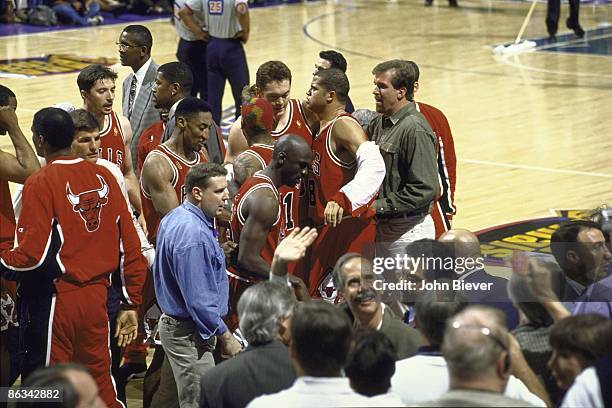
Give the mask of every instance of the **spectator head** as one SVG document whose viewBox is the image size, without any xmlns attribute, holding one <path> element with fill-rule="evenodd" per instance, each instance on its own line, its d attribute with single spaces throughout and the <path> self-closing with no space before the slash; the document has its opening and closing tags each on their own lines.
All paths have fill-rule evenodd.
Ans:
<svg viewBox="0 0 612 408">
<path fill-rule="evenodd" d="M 586 286 L 606 276 L 609 264 L 612 259 L 604 234 L 599 224 L 591 221 L 575 220 L 561 225 L 551 236 L 550 248 L 557 262 L 565 274 L 570 278 Z"/>
<path fill-rule="evenodd" d="M 413 100 L 414 94 L 414 84 L 416 81 L 416 73 L 413 66 L 401 60 L 391 60 L 379 64 L 373 69 L 374 79 L 374 87 L 373 92 L 376 104 L 376 111 L 387 117 L 392 115 L 404 106 L 408 102 Z"/>
<path fill-rule="evenodd" d="M 227 170 L 219 164 L 213 163 L 203 163 L 192 167 L 188 172 L 186 176 L 185 186 L 188 193 L 187 198 L 191 204 L 198 206 L 207 217 L 213 218 L 221 213 L 223 208 L 224 202 L 229 198 L 229 194 L 227 190 L 227 179 L 226 181 Z"/>
<path fill-rule="evenodd" d="M 395 372 L 396 351 L 391 341 L 381 332 L 371 329 L 359 329 L 355 334 L 352 348 L 349 354 L 347 366 L 345 368 L 345 374 L 349 379 L 351 388 L 356 392 L 369 397 L 387 393 L 391 385 L 391 378 Z"/>
<path fill-rule="evenodd" d="M 150 57 L 153 43 L 153 38 L 151 33 L 148 28 L 142 25 L 127 25 L 122 31 L 118 42 L 117 43 L 121 64 L 121 65 L 131 67 L 135 72 L 143 66 Z"/>
<path fill-rule="evenodd" d="M 444 291 L 443 290 L 426 292 L 418 299 L 415 305 L 415 326 L 431 346 L 441 347 L 444 337 L 447 321 L 461 311 L 467 306 L 467 300 L 459 293 L 452 291 Z"/>
<path fill-rule="evenodd" d="M 193 85 L 193 75 L 189 66 L 184 63 L 175 61 L 161 65 L 158 69 L 154 85 L 152 90 L 156 109 L 169 109 L 178 101 L 189 96 Z"/>
<path fill-rule="evenodd" d="M 187 97 L 179 102 L 175 112 L 176 124 L 172 137 L 182 137 L 182 143 L 186 151 L 198 152 L 203 149 L 206 150 L 206 143 L 209 137 L 210 128 L 212 125 L 212 116 L 210 106 L 204 101 L 200 99 L 192 97 Z"/>
<path fill-rule="evenodd" d="M 81 96 L 84 102 L 85 109 L 93 113 L 99 117 L 112 113 L 115 96 L 117 73 L 107 67 L 100 64 L 92 64 L 83 69 L 79 74 L 77 78 L 77 82 Z"/>
<path fill-rule="evenodd" d="M 290 326 L 291 338 L 290 350 L 299 376 L 326 377 L 335 377 L 340 376 L 342 370 L 346 363 L 351 344 L 352 330 L 351 323 L 345 313 L 327 302 L 320 300 L 314 300 L 299 304 L 294 312 Z"/>
<path fill-rule="evenodd" d="M 264 133 L 269 135 L 273 131 L 274 121 L 274 115 L 272 106 L 269 102 L 262 98 L 254 98 L 241 106 L 241 122 L 242 130 L 248 142 L 251 146 L 253 137 Z"/>
<path fill-rule="evenodd" d="M 547 364 L 559 388 L 568 389 L 580 372 L 588 366 L 607 355 L 612 354 L 612 321 L 603 316 L 594 314 L 587 314 L 567 317 L 555 323 L 550 335 L 550 343 L 552 350 L 552 356 Z"/>
<path fill-rule="evenodd" d="M 256 75 L 256 87 L 257 97 L 265 99 L 272 104 L 276 120 L 278 120 L 285 112 L 290 98 L 290 94 L 292 77 L 291 72 L 287 66 L 282 61 L 267 61 L 258 68 Z"/>
<path fill-rule="evenodd" d="M 332 68 L 339 69 L 343 72 L 346 72 L 347 68 L 347 62 L 343 55 L 337 51 L 331 50 L 328 50 L 319 52 L 319 60 L 315 64 L 315 68 L 313 72 L 313 77 L 319 71 Z"/>
<path fill-rule="evenodd" d="M 508 284 L 508 294 L 510 299 L 515 306 L 525 317 L 529 323 L 537 327 L 547 327 L 553 324 L 553 319 L 539 300 L 532 294 L 527 285 L 524 278 L 514 272 L 510 278 Z"/>
<path fill-rule="evenodd" d="M 339 105 L 344 106 L 347 98 L 350 86 L 346 74 L 338 69 L 332 68 L 317 72 L 313 77 L 310 88 L 307 93 L 306 106 L 315 113 L 323 113 L 326 109 Z"/>
<path fill-rule="evenodd" d="M 37 151 L 44 155 L 48 155 L 57 151 L 70 148 L 74 137 L 75 131 L 72 119 L 68 113 L 60 109 L 48 107 L 50 108 L 44 108 L 35 113 L 32 126 L 33 136 L 33 141 Z"/>
<path fill-rule="evenodd" d="M 93 163 L 96 163 L 98 159 L 98 149 L 100 146 L 100 126 L 98 121 L 92 113 L 82 109 L 78 109 L 69 113 L 75 128 L 75 134 L 71 146 L 72 153 L 75 155 Z"/>
<path fill-rule="evenodd" d="M 382 312 L 380 296 L 374 287 L 375 276 L 370 261 L 364 258 L 360 254 L 354 253 L 347 253 L 339 258 L 336 263 L 332 272 L 332 277 L 334 285 L 340 296 L 344 298 L 352 314 L 358 322 L 364 322 L 370 320 L 373 316 L 378 315 L 382 318 Z"/>
<path fill-rule="evenodd" d="M 407 271 L 429 282 L 442 279 L 452 280 L 456 278 L 455 265 L 452 261 L 453 253 L 449 246 L 437 241 L 430 239 L 422 239 L 409 243 L 406 247 L 406 254 L 409 258 L 414 260 L 410 265 L 416 265 L 416 269 Z"/>
<path fill-rule="evenodd" d="M 39 368 L 29 375 L 20 387 L 35 388 L 60 389 L 62 393 L 62 401 L 53 406 L 64 408 L 83 408 L 87 407 L 98 408 L 105 407 L 104 403 L 100 397 L 98 388 L 94 380 L 84 367 L 76 364 L 68 363 Z M 17 403 L 16 407 L 20 408 L 40 406 L 41 403 Z"/>
<path fill-rule="evenodd" d="M 17 101 L 16 96 L 11 89 L 5 86 L 0 85 L 0 106 L 10 106 L 13 110 L 17 110 Z M 7 129 L 0 127 L 0 135 L 4 135 L 7 133 Z"/>
<path fill-rule="evenodd" d="M 264 281 L 248 288 L 240 297 L 237 308 L 240 329 L 249 344 L 259 345 L 268 343 L 276 339 L 286 342 L 289 334 L 288 330 L 295 303 L 288 286 L 269 281 Z"/>
<path fill-rule="evenodd" d="M 448 320 L 443 342 L 442 350 L 447 363 L 450 380 L 450 388 L 476 388 L 500 393 L 504 391 L 509 376 L 510 364 L 509 348 L 510 344 L 509 334 L 504 327 L 500 325 L 495 313 L 491 308 L 470 306 L 452 318 Z"/>
<path fill-rule="evenodd" d="M 291 186 L 295 186 L 308 175 L 308 169 L 312 160 L 312 151 L 309 145 L 302 137 L 292 134 L 288 134 L 279 138 L 275 143 L 272 162 L 270 164 L 275 170 L 280 172 L 280 178 L 282 185 Z"/>
</svg>

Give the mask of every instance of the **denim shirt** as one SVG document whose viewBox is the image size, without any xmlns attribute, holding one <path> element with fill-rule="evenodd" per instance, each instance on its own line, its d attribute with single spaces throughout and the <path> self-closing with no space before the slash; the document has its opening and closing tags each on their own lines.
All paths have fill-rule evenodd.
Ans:
<svg viewBox="0 0 612 408">
<path fill-rule="evenodd" d="M 411 102 L 387 119 L 380 115 L 373 119 L 365 129 L 370 138 L 378 145 L 385 163 L 386 174 L 375 204 L 377 215 L 399 214 L 414 215 L 426 214 L 430 212 L 433 201 L 439 193 L 439 187 L 437 163 L 437 138 L 426 120 L 417 110 L 414 102 Z"/>
<path fill-rule="evenodd" d="M 200 335 L 204 340 L 223 333 L 228 329 L 222 319 L 228 312 L 228 283 L 224 253 L 216 240 L 213 220 L 205 215 L 198 207 L 186 201 L 167 214 L 161 221 L 157 236 L 156 254 L 153 272 L 155 288 L 158 304 L 164 313 L 176 318 L 189 318 L 193 320 Z"/>
</svg>

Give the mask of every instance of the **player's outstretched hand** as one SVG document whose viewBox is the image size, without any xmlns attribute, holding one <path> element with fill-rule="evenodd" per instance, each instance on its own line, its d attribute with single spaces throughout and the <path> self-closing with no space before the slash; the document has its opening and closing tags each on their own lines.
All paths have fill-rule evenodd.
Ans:
<svg viewBox="0 0 612 408">
<path fill-rule="evenodd" d="M 327 203 L 324 213 L 325 224 L 334 227 L 340 224 L 342 220 L 344 210 L 337 202 L 331 201 Z"/>
<path fill-rule="evenodd" d="M 117 343 L 119 347 L 124 347 L 131 343 L 135 339 L 137 335 L 138 323 L 138 315 L 136 310 L 120 310 L 117 317 L 116 327 L 115 338 L 117 338 Z"/>
</svg>

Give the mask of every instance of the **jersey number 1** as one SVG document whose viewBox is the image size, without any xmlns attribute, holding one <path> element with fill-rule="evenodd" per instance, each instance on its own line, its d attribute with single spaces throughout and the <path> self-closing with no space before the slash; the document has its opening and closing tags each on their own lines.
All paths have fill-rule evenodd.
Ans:
<svg viewBox="0 0 612 408">
<path fill-rule="evenodd" d="M 294 224 L 292 211 L 293 207 L 293 199 L 294 193 L 289 191 L 283 198 L 283 202 L 285 213 L 285 230 L 291 230 L 294 228 Z"/>
</svg>

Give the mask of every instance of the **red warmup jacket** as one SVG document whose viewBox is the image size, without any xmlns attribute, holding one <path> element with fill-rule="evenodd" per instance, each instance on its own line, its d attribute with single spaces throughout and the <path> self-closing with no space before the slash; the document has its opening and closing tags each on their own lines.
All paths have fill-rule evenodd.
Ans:
<svg viewBox="0 0 612 408">
<path fill-rule="evenodd" d="M 111 273 L 118 272 L 121 277 L 124 304 L 135 308 L 142 302 L 141 294 L 147 270 L 147 264 L 140 251 L 140 243 L 124 198 L 118 185 L 112 174 L 105 168 L 74 157 L 58 157 L 27 179 L 23 192 L 23 205 L 17 228 L 14 248 L 0 252 L 0 273 L 11 280 L 32 279 L 55 279 L 57 292 L 74 289 L 74 285 L 79 286 L 102 283 L 108 287 Z"/>
</svg>

